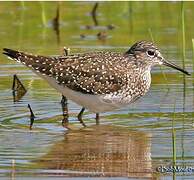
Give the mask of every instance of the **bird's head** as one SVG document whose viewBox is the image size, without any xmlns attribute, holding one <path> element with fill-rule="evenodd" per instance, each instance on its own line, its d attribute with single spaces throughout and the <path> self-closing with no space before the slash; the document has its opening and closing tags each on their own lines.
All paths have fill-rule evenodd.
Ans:
<svg viewBox="0 0 194 180">
<path fill-rule="evenodd" d="M 161 54 L 159 50 L 152 42 L 145 41 L 141 41 L 136 43 L 125 53 L 134 56 L 136 61 L 141 63 L 142 64 L 146 65 L 150 67 L 157 65 L 165 65 L 169 67 L 173 68 L 182 72 L 188 75 L 190 75 L 190 73 L 189 73 L 185 70 L 173 63 L 166 60 Z"/>
</svg>

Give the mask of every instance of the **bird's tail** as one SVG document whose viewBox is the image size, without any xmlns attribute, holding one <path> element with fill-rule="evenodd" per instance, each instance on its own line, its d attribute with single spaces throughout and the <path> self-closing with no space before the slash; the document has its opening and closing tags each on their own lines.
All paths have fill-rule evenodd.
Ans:
<svg viewBox="0 0 194 180">
<path fill-rule="evenodd" d="M 17 60 L 20 55 L 21 54 L 17 51 L 5 48 L 2 50 L 4 51 L 3 54 L 4 54 L 11 58 L 12 59 L 13 59 Z"/>
<path fill-rule="evenodd" d="M 3 51 L 4 51 L 3 54 L 7 55 L 9 58 L 21 63 L 25 64 L 28 67 L 35 71 L 44 75 L 51 75 L 51 70 L 55 63 L 56 63 L 56 59 L 54 57 L 50 57 L 34 55 L 28 54 L 23 52 L 17 51 L 10 49 L 4 48 Z"/>
</svg>

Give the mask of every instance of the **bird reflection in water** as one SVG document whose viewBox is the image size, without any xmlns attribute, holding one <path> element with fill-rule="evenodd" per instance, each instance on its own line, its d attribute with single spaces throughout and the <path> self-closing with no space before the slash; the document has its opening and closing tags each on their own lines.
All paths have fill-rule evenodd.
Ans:
<svg viewBox="0 0 194 180">
<path fill-rule="evenodd" d="M 100 125 L 77 130 L 71 131 L 64 135 L 64 140 L 61 141 L 52 146 L 47 154 L 42 157 L 38 160 L 36 162 L 40 168 L 51 170 L 56 175 L 60 175 L 75 177 L 75 176 L 84 177 L 140 177 L 148 177 L 146 178 L 152 177 L 151 150 L 151 139 L 150 141 L 151 134 L 143 132 L 137 131 L 132 131 L 123 127 Z"/>
</svg>

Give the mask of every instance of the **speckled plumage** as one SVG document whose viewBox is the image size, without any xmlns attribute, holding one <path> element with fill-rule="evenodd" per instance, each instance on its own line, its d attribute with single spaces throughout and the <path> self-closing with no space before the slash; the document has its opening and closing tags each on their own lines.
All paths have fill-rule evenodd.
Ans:
<svg viewBox="0 0 194 180">
<path fill-rule="evenodd" d="M 153 45 L 153 43 L 144 41 L 140 41 L 132 46 L 126 53 L 108 52 L 92 52 L 80 54 L 75 54 L 66 56 L 50 57 L 33 55 L 8 49 L 4 49 L 6 55 L 26 65 L 39 75 L 45 79 L 54 87 L 59 91 L 61 91 L 64 95 L 81 105 L 89 109 L 94 112 L 100 112 L 119 108 L 134 101 L 145 94 L 149 89 L 151 81 L 151 74 L 150 76 L 151 67 L 158 64 L 163 64 L 163 59 L 157 47 Z M 78 93 L 75 97 L 72 92 Z M 87 97 L 98 97 L 96 98 L 89 98 Z M 88 102 L 86 101 L 97 101 L 95 102 Z M 79 95 L 83 97 L 79 99 Z M 70 95 L 67 93 L 71 91 Z M 97 107 L 98 105 L 102 107 Z"/>
</svg>

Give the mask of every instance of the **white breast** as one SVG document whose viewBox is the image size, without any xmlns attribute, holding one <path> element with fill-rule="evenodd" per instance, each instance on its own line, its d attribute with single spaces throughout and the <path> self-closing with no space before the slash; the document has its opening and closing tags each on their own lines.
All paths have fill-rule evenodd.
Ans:
<svg viewBox="0 0 194 180">
<path fill-rule="evenodd" d="M 97 113 L 109 111 L 113 111 L 112 110 L 121 108 L 126 103 L 119 103 L 115 98 L 113 99 L 107 97 L 109 96 L 103 95 L 94 95 L 86 94 L 76 91 L 70 89 L 70 88 L 59 85 L 53 77 L 49 77 L 45 75 L 43 75 L 37 72 L 34 72 L 44 79 L 54 88 L 59 92 L 65 96 L 69 99 L 73 101 L 81 106 L 86 108 L 92 112 Z"/>
</svg>

